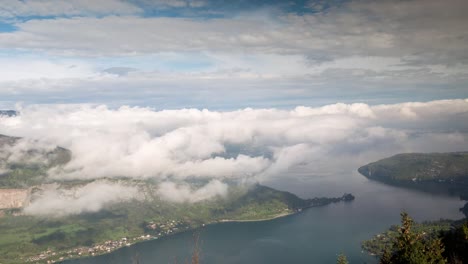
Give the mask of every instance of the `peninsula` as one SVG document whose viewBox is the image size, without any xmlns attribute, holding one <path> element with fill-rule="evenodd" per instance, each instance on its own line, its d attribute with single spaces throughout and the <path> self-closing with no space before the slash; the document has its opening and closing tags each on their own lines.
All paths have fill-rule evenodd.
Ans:
<svg viewBox="0 0 468 264">
<path fill-rule="evenodd" d="M 374 162 L 370 163 L 359 168 L 358 171 L 367 178 L 378 181 L 397 186 L 418 189 L 433 193 L 446 193 L 455 194 L 463 196 L 468 193 L 468 152 L 453 152 L 451 153 L 410 153 L 400 154 Z"/>
</svg>

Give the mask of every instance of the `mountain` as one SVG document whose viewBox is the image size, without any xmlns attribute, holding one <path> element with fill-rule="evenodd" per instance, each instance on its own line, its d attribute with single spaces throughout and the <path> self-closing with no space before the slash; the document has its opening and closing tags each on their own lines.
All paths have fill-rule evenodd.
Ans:
<svg viewBox="0 0 468 264">
<path fill-rule="evenodd" d="M 348 194 L 334 198 L 319 197 L 310 199 L 302 199 L 291 193 L 277 190 L 258 184 L 248 185 L 228 182 L 228 190 L 226 195 L 200 201 L 176 203 L 162 199 L 158 192 L 160 182 L 154 179 L 138 180 L 127 178 L 77 181 L 60 181 L 47 178 L 47 171 L 51 168 L 65 165 L 72 158 L 69 150 L 59 147 L 44 149 L 32 149 L 17 148 L 22 139 L 0 135 L 0 165 L 3 171 L 0 175 L 0 263 L 12 263 L 25 262 L 44 263 L 66 259 L 104 254 L 124 246 L 150 239 L 156 239 L 176 233 L 201 228 L 205 225 L 231 221 L 252 221 L 267 220 L 300 212 L 305 208 L 339 202 L 353 200 L 355 196 Z M 137 197 L 107 204 L 100 209 L 90 212 L 56 215 L 26 215 L 24 210 L 44 193 L 51 190 L 67 195 L 69 199 L 92 184 L 115 184 L 137 189 Z M 64 199 L 56 196 L 51 198 L 54 204 Z M 95 203 L 96 199 L 90 199 L 88 203 Z M 203 182 L 194 182 L 192 187 Z M 16 152 L 22 154 L 12 156 Z"/>
<path fill-rule="evenodd" d="M 428 153 L 430 154 L 416 153 L 400 154 L 371 163 L 359 168 L 358 171 L 366 177 L 378 180 L 385 181 L 438 181 L 443 182 L 447 181 L 468 182 L 468 152 L 456 152 L 452 153 Z"/>
<path fill-rule="evenodd" d="M 468 152 L 454 152 L 450 153 L 414 153 L 400 154 L 368 164 L 359 168 L 358 171 L 367 178 L 383 182 L 394 185 L 423 189 L 432 192 L 442 191 L 456 192 L 460 194 L 468 193 Z"/>
<path fill-rule="evenodd" d="M 51 149 L 37 148 L 20 145 L 21 138 L 5 136 L 0 134 L 0 188 L 26 188 L 43 183 L 46 179 L 47 170 L 53 167 L 64 165 L 71 160 L 71 152 L 65 148 L 57 147 Z"/>
<path fill-rule="evenodd" d="M 12 116 L 16 116 L 18 113 L 16 111 L 12 110 L 0 110 L 0 116 L 7 116 L 11 117 Z"/>
</svg>

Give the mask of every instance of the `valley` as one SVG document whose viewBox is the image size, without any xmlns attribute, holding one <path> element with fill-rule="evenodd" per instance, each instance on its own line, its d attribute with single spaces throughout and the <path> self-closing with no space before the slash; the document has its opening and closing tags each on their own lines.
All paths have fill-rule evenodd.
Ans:
<svg viewBox="0 0 468 264">
<path fill-rule="evenodd" d="M 19 139 L 10 138 L 3 136 L 3 156 L 1 163 L 5 172 L 0 177 L 0 194 L 2 198 L 0 225 L 0 263 L 15 263 L 19 260 L 25 262 L 53 263 L 67 259 L 105 254 L 126 246 L 142 241 L 159 238 L 212 224 L 233 221 L 255 221 L 272 219 L 297 213 L 307 208 L 327 205 L 332 203 L 353 201 L 355 196 L 348 194 L 335 198 L 319 197 L 308 199 L 302 199 L 291 193 L 280 191 L 258 184 L 240 184 L 229 180 L 227 194 L 200 201 L 172 202 L 159 196 L 158 188 L 161 183 L 152 179 L 138 180 L 126 178 L 70 181 L 51 179 L 47 176 L 47 171 L 51 168 L 65 165 L 70 158 L 70 151 L 58 147 L 47 151 L 33 149 L 22 152 L 23 156 L 12 162 L 7 148 L 12 148 Z M 90 206 L 90 211 L 47 211 L 47 206 L 52 206 L 82 194 L 87 187 L 94 186 L 119 186 L 125 190 L 135 190 L 135 195 L 124 197 L 97 207 Z M 51 194 L 58 195 L 42 206 L 33 208 L 35 202 L 42 201 L 42 196 Z M 207 183 L 200 180 L 192 182 L 192 189 Z M 98 203 L 90 198 L 89 203 Z M 43 159 L 37 159 L 40 154 Z M 71 202 L 69 207 L 75 206 Z"/>
</svg>

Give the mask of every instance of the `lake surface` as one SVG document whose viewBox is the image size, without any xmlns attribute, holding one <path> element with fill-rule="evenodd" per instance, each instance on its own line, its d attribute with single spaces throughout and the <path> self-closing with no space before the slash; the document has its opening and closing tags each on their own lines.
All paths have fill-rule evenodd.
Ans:
<svg viewBox="0 0 468 264">
<path fill-rule="evenodd" d="M 441 218 L 458 219 L 464 217 L 458 210 L 464 203 L 459 198 L 441 195 L 433 195 L 417 191 L 394 187 L 371 181 L 356 173 L 345 176 L 315 177 L 302 177 L 299 172 L 293 179 L 295 181 L 281 179 L 273 180 L 264 184 L 280 189 L 294 192 L 302 197 L 327 196 L 340 196 L 345 192 L 352 192 L 356 197 L 356 201 L 308 209 L 299 214 L 264 222 L 225 223 L 207 226 L 199 230 L 202 264 L 229 263 L 255 264 L 262 263 L 274 264 L 293 263 L 336 263 L 336 258 L 339 253 L 346 254 L 350 263 L 377 263 L 377 259 L 361 252 L 360 242 L 367 239 L 391 226 L 399 223 L 401 210 L 406 210 L 416 221 L 429 220 L 437 220 Z M 63 262 L 69 264 L 74 264 L 133 263 L 137 256 L 141 264 L 160 263 L 178 263 L 183 263 L 190 257 L 193 241 L 193 232 L 187 232 L 162 239 L 149 241 L 118 250 L 110 254 L 91 258 Z"/>
</svg>

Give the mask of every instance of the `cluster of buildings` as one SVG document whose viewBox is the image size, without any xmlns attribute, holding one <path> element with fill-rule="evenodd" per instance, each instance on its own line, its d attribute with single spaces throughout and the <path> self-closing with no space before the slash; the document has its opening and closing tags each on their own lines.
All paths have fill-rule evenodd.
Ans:
<svg viewBox="0 0 468 264">
<path fill-rule="evenodd" d="M 153 233 L 154 235 L 147 234 L 132 238 L 128 238 L 124 237 L 119 240 L 109 240 L 91 247 L 80 247 L 64 252 L 55 252 L 52 250 L 45 251 L 38 255 L 28 258 L 26 262 L 39 263 L 47 263 L 47 264 L 59 262 L 65 259 L 78 258 L 84 256 L 94 256 L 109 253 L 119 248 L 130 245 L 139 241 L 153 239 L 157 239 L 162 236 L 173 234 L 190 228 L 189 224 L 182 221 L 173 220 L 169 220 L 164 222 L 156 222 L 152 221 L 146 224 L 145 231 Z"/>
<path fill-rule="evenodd" d="M 124 238 L 119 239 L 121 240 L 109 240 L 91 247 L 80 247 L 64 252 L 55 252 L 51 250 L 47 250 L 36 256 L 31 257 L 27 259 L 27 262 L 38 263 L 48 263 L 46 264 L 55 263 L 67 259 L 76 258 L 84 256 L 94 256 L 103 254 L 108 253 L 122 247 L 131 245 L 130 239 Z M 132 239 L 132 241 L 147 240 L 152 237 L 149 235 L 143 235 Z"/>
<path fill-rule="evenodd" d="M 55 252 L 51 250 L 47 250 L 36 256 L 31 257 L 27 259 L 27 262 L 39 262 L 46 259 L 56 256 L 56 252 Z M 47 263 L 53 263 L 55 262 L 51 262 L 47 261 Z"/>
</svg>

